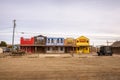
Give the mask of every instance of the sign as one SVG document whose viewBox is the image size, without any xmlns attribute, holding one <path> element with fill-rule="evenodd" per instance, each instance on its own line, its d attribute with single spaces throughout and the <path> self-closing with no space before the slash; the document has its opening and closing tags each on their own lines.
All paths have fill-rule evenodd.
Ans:
<svg viewBox="0 0 120 80">
<path fill-rule="evenodd" d="M 79 39 L 80 42 L 84 43 L 88 43 L 88 40 L 84 39 Z"/>
</svg>

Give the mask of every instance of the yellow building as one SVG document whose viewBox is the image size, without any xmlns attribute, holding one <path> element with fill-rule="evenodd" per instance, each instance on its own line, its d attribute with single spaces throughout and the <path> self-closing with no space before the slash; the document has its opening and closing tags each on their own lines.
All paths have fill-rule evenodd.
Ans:
<svg viewBox="0 0 120 80">
<path fill-rule="evenodd" d="M 90 53 L 90 49 L 89 48 L 90 44 L 89 43 L 89 39 L 88 38 L 84 36 L 81 36 L 77 38 L 76 41 L 76 52 L 79 53 Z"/>
</svg>

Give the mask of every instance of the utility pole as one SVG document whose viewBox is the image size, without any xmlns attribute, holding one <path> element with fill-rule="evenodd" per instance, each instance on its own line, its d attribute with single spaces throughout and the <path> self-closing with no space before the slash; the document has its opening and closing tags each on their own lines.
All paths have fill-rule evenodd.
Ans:
<svg viewBox="0 0 120 80">
<path fill-rule="evenodd" d="M 109 44 L 108 39 L 107 41 L 107 47 Z"/>
<path fill-rule="evenodd" d="M 15 24 L 16 20 L 13 20 L 14 25 L 13 26 L 13 31 L 12 42 L 12 53 L 14 50 L 14 38 L 15 32 L 16 22 Z"/>
<path fill-rule="evenodd" d="M 109 46 L 109 43 L 113 43 L 114 42 L 109 42 L 107 39 L 106 44 L 107 42 L 107 46 Z"/>
</svg>

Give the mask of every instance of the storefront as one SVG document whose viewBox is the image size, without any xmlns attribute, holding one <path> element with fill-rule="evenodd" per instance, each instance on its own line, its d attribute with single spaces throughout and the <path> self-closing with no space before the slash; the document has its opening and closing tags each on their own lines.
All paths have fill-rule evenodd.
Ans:
<svg viewBox="0 0 120 80">
<path fill-rule="evenodd" d="M 58 37 L 47 37 L 46 44 L 46 53 L 64 53 L 65 49 L 64 48 L 64 38 Z"/>
<path fill-rule="evenodd" d="M 74 52 L 75 44 L 75 39 L 73 38 L 66 38 L 64 42 L 65 49 L 65 53 L 70 53 Z"/>
<path fill-rule="evenodd" d="M 45 51 L 46 47 L 45 44 L 46 46 L 46 38 L 48 37 L 41 35 L 39 35 L 34 37 L 35 41 L 34 43 L 35 49 L 35 53 L 46 53 L 46 49 Z"/>
<path fill-rule="evenodd" d="M 55 38 L 57 37 L 48 37 L 40 35 L 38 36 L 33 37 L 29 38 L 25 38 L 21 37 L 20 43 L 20 47 L 22 51 L 23 50 L 28 53 L 90 53 L 90 50 L 89 39 L 83 36 L 76 38 L 78 39 L 70 38 L 66 38 L 66 39 L 59 37 Z"/>
<path fill-rule="evenodd" d="M 35 49 L 34 51 L 34 37 L 29 38 L 25 38 L 21 37 L 20 42 L 20 49 L 26 52 L 27 53 L 34 53 Z"/>
<path fill-rule="evenodd" d="M 83 36 L 79 37 L 76 39 L 76 53 L 90 53 L 90 50 L 89 45 L 90 47 L 89 43 L 89 39 L 87 37 Z"/>
</svg>

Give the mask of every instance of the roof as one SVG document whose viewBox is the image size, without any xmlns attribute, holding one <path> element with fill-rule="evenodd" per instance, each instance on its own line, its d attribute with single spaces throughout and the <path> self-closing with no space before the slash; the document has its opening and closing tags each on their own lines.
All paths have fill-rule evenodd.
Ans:
<svg viewBox="0 0 120 80">
<path fill-rule="evenodd" d="M 90 40 L 88 38 L 84 36 L 81 36 L 76 39 L 83 39 Z"/>
<path fill-rule="evenodd" d="M 36 37 L 47 37 L 42 35 L 36 35 L 38 36 L 33 36 Z"/>
<path fill-rule="evenodd" d="M 110 46 L 115 47 L 120 47 L 120 41 L 116 41 Z"/>
<path fill-rule="evenodd" d="M 47 39 L 65 39 L 62 37 L 47 37 Z"/>
</svg>

